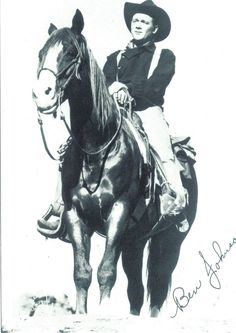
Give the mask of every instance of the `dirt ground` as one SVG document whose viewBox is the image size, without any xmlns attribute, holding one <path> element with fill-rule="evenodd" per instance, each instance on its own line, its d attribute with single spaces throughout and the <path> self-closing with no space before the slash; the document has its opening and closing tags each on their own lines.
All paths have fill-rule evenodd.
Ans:
<svg viewBox="0 0 236 333">
<path fill-rule="evenodd" d="M 48 313 L 48 309 L 44 309 L 41 313 L 33 317 L 18 320 L 18 322 L 14 324 L 14 327 L 2 329 L 2 333 L 66 333 L 86 333 L 90 332 L 107 333 L 143 332 L 147 331 L 152 333 L 153 332 L 169 333 L 174 331 L 176 333 L 188 332 L 195 333 L 218 333 L 236 333 L 236 322 L 232 320 L 215 319 L 210 321 L 206 319 L 191 320 L 183 322 L 179 321 L 177 322 L 169 321 L 169 322 L 157 319 L 151 319 L 140 317 L 139 318 L 133 317 L 97 317 L 89 315 L 76 318 L 76 315 L 63 315 L 59 313 Z"/>
<path fill-rule="evenodd" d="M 221 285 L 220 289 L 213 288 L 207 275 L 198 250 L 202 252 L 212 265 L 217 259 L 207 238 L 202 237 L 200 245 L 194 232 L 185 240 L 177 267 L 173 275 L 172 288 L 158 318 L 149 318 L 148 303 L 145 301 L 140 317 L 129 316 L 129 302 L 126 294 L 127 282 L 119 260 L 117 280 L 112 292 L 111 303 L 107 312 L 100 314 L 99 303 L 99 290 L 96 275 L 97 267 L 103 251 L 104 239 L 96 236 L 93 243 L 91 257 L 91 264 L 93 268 L 93 280 L 89 290 L 88 307 L 88 316 L 78 316 L 73 313 L 75 305 L 75 290 L 72 276 L 73 268 L 71 246 L 58 241 L 45 240 L 39 235 L 28 248 L 38 249 L 33 261 L 29 252 L 29 259 L 24 252 L 24 264 L 19 261 L 18 274 L 14 284 L 12 284 L 12 274 L 4 275 L 3 291 L 3 322 L 2 333 L 66 333 L 89 332 L 113 333 L 138 332 L 183 333 L 236 333 L 236 326 L 234 296 L 236 291 L 235 286 L 235 274 L 234 270 L 236 247 L 227 252 L 229 240 L 231 242 L 233 232 L 229 231 L 219 243 L 226 257 L 220 264 L 217 272 L 218 280 Z M 184 289 L 186 295 L 192 294 L 198 284 L 201 280 L 201 287 L 195 295 L 189 300 L 189 304 L 173 318 L 176 311 L 176 306 L 173 300 L 173 292 L 180 287 Z M 143 277 L 145 282 L 145 270 Z M 212 280 L 212 284 L 217 282 Z"/>
<path fill-rule="evenodd" d="M 128 303 L 126 298 L 122 301 L 118 299 L 115 290 L 115 299 L 111 305 L 110 314 L 99 314 L 99 306 L 92 308 L 88 315 L 77 315 L 72 313 L 74 309 L 68 297 L 64 295 L 58 298 L 51 296 L 34 297 L 26 296 L 15 306 L 15 315 L 10 317 L 10 321 L 6 319 L 1 333 L 87 333 L 91 332 L 104 333 L 148 332 L 153 333 L 168 333 L 172 332 L 179 333 L 236 333 L 236 325 L 235 310 L 231 285 L 221 293 L 215 294 L 206 286 L 205 291 L 199 294 L 197 299 L 191 299 L 192 303 L 182 312 L 179 311 L 175 318 L 170 317 L 176 312 L 170 294 L 167 304 L 163 308 L 158 318 L 150 318 L 148 312 L 148 307 L 144 305 L 144 310 L 139 317 L 132 316 L 128 315 L 127 306 Z M 117 290 L 121 293 L 120 285 Z"/>
</svg>

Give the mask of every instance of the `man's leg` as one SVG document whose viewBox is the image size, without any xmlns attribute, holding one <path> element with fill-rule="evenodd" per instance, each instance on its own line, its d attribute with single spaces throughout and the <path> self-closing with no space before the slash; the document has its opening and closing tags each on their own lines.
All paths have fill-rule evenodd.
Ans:
<svg viewBox="0 0 236 333">
<path fill-rule="evenodd" d="M 186 204 L 186 192 L 183 187 L 180 175 L 180 171 L 178 166 L 175 162 L 175 157 L 173 153 L 170 138 L 168 126 L 165 120 L 162 109 L 159 107 L 151 107 L 147 109 L 138 113 L 141 119 L 149 140 L 149 142 L 157 152 L 162 162 L 163 168 L 164 173 L 167 181 L 171 189 L 176 195 L 175 204 L 175 210 L 181 212 Z"/>
</svg>

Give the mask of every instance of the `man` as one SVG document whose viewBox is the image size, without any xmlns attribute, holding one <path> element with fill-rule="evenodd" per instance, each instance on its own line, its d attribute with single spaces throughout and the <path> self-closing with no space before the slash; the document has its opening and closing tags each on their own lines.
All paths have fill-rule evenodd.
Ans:
<svg viewBox="0 0 236 333">
<path fill-rule="evenodd" d="M 125 2 L 124 13 L 125 22 L 132 35 L 132 39 L 125 50 L 112 53 L 107 59 L 104 68 L 104 73 L 106 77 L 110 92 L 121 106 L 124 104 L 130 96 L 134 99 L 134 111 L 137 112 L 142 121 L 150 143 L 157 152 L 162 162 L 165 175 L 172 191 L 175 193 L 176 197 L 174 208 L 175 212 L 180 212 L 186 206 L 185 190 L 182 185 L 179 169 L 175 162 L 175 158 L 173 154 L 168 130 L 168 126 L 164 118 L 163 112 L 164 96 L 166 88 L 170 82 L 175 72 L 175 57 L 172 51 L 166 49 L 160 50 L 154 43 L 164 40 L 170 33 L 171 25 L 169 17 L 165 11 L 154 4 L 152 0 L 147 0 L 140 4 Z"/>
</svg>

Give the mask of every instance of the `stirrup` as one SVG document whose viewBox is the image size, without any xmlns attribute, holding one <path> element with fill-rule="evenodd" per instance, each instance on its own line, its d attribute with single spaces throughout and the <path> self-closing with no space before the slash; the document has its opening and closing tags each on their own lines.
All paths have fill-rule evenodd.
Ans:
<svg viewBox="0 0 236 333">
<path fill-rule="evenodd" d="M 53 205 L 51 204 L 48 209 L 46 213 L 44 214 L 42 218 L 40 218 L 37 222 L 37 231 L 41 234 L 46 237 L 55 238 L 59 237 L 61 235 L 63 227 L 62 225 L 61 218 L 56 220 L 57 221 L 49 221 L 50 217 L 54 216 L 56 217 L 60 217 L 60 213 L 54 209 Z"/>
<path fill-rule="evenodd" d="M 189 222 L 188 221 L 185 215 L 184 214 L 180 214 L 182 215 L 182 218 L 178 221 L 180 222 L 176 223 L 176 228 L 177 228 L 179 232 L 183 233 L 187 232 L 190 228 Z"/>
<path fill-rule="evenodd" d="M 173 191 L 169 183 L 165 182 L 161 187 L 161 203 L 162 215 L 165 216 L 173 216 L 181 214 L 184 211 L 185 207 L 186 206 L 181 206 L 178 204 L 176 202 L 177 195 L 174 190 Z"/>
<path fill-rule="evenodd" d="M 168 183 L 164 183 L 162 187 L 161 204 L 161 209 L 163 210 L 162 215 L 167 217 L 168 218 L 175 219 L 175 224 L 178 231 L 182 233 L 186 233 L 190 228 L 190 226 L 184 211 L 185 211 L 185 207 L 181 207 L 181 209 L 175 204 L 176 195 L 171 189 L 171 188 Z"/>
</svg>

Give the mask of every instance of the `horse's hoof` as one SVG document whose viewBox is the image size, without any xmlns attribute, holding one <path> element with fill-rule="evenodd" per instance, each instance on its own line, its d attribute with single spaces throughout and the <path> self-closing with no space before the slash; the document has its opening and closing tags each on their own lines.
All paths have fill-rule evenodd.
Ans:
<svg viewBox="0 0 236 333">
<path fill-rule="evenodd" d="M 130 315 L 133 316 L 139 316 L 140 314 L 140 310 L 135 309 L 131 309 L 130 311 Z"/>
<path fill-rule="evenodd" d="M 150 311 L 150 314 L 151 318 L 157 318 L 160 312 L 160 308 L 159 310 L 158 306 L 153 306 Z"/>
</svg>

